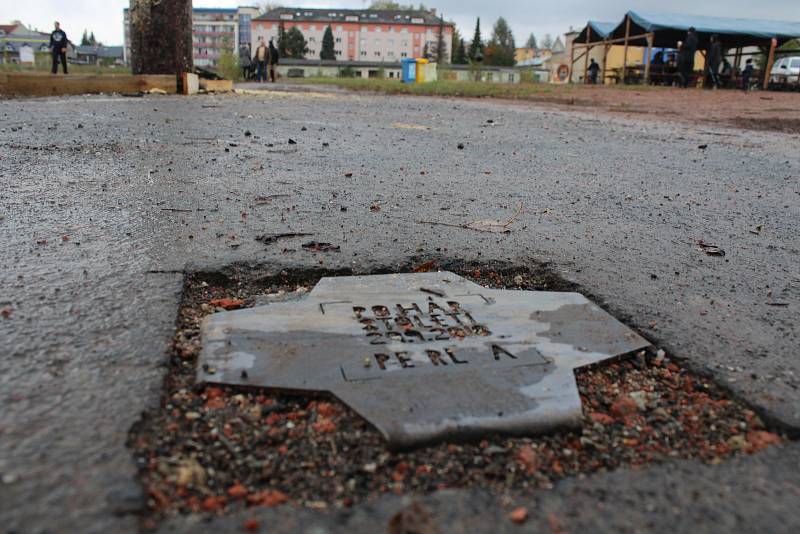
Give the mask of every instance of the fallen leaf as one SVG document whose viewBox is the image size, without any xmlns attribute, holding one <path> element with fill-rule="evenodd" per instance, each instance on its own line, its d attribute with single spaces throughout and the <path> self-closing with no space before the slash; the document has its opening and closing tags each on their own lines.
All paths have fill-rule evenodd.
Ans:
<svg viewBox="0 0 800 534">
<path fill-rule="evenodd" d="M 400 129 L 423 130 L 427 130 L 431 128 L 421 125 L 401 123 L 394 123 L 391 125 L 393 128 Z"/>
<path fill-rule="evenodd" d="M 370 206 L 370 211 L 374 213 L 377 212 L 379 212 L 381 209 L 380 205 L 376 204 L 374 204 Z"/>
<path fill-rule="evenodd" d="M 235 499 L 241 499 L 245 497 L 248 492 L 246 488 L 242 484 L 238 483 L 228 488 L 227 492 L 229 496 Z"/>
<path fill-rule="evenodd" d="M 517 524 L 521 524 L 525 522 L 528 518 L 528 512 L 527 508 L 523 507 L 516 507 L 509 515 L 510 520 Z"/>
<path fill-rule="evenodd" d="M 210 305 L 223 308 L 227 310 L 231 310 L 241 308 L 244 304 L 244 300 L 239 299 L 221 298 L 219 299 L 213 299 L 209 301 Z"/>
<path fill-rule="evenodd" d="M 286 502 L 289 500 L 288 496 L 284 493 L 278 490 L 263 490 L 259 492 L 248 496 L 247 501 L 251 504 L 269 507 L 273 507 Z"/>
<path fill-rule="evenodd" d="M 320 433 L 328 433 L 332 432 L 336 430 L 336 426 L 334 422 L 326 418 L 324 418 L 312 424 L 313 430 Z"/>
<path fill-rule="evenodd" d="M 421 273 L 433 271 L 438 269 L 438 266 L 435 260 L 429 260 L 418 265 L 412 268 L 412 273 Z"/>
<path fill-rule="evenodd" d="M 779 444 L 781 442 L 781 438 L 776 434 L 771 432 L 754 430 L 747 433 L 747 441 L 749 445 L 748 452 L 757 452 L 771 445 Z"/>
<path fill-rule="evenodd" d="M 243 526 L 244 530 L 248 532 L 257 532 L 260 528 L 260 521 L 251 518 L 244 521 Z"/>
<path fill-rule="evenodd" d="M 608 425 L 614 422 L 613 418 L 607 414 L 600 412 L 595 412 L 590 414 L 591 421 L 597 422 L 604 425 Z"/>
<path fill-rule="evenodd" d="M 538 468 L 538 460 L 536 452 L 533 449 L 530 444 L 523 444 L 517 453 L 516 459 L 519 464 L 524 467 L 527 473 L 530 474 L 534 473 Z"/>
<path fill-rule="evenodd" d="M 216 511 L 224 508 L 225 502 L 224 497 L 214 496 L 208 496 L 203 500 L 202 504 L 202 508 L 207 511 Z"/>
</svg>

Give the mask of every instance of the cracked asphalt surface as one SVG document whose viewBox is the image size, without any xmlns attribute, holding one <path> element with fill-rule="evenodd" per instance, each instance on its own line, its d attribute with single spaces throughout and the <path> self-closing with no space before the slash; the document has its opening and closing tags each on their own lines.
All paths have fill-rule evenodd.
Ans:
<svg viewBox="0 0 800 534">
<path fill-rule="evenodd" d="M 685 125 L 510 102 L 278 91 L 262 95 L 127 98 L 103 96 L 0 101 L 0 307 L 8 316 L 0 317 L 0 516 L 7 532 L 136 530 L 143 497 L 126 438 L 142 410 L 157 404 L 185 270 L 218 268 L 238 261 L 285 269 L 319 267 L 368 272 L 408 263 L 413 257 L 547 263 L 675 357 L 684 358 L 755 408 L 774 428 L 793 436 L 800 434 L 800 361 L 796 356 L 800 319 L 800 136 Z M 627 469 L 560 483 L 529 503 L 535 510 L 525 528 L 539 530 L 565 529 L 684 531 L 753 530 L 796 531 L 800 476 L 797 441 L 712 467 L 677 461 L 640 470 Z M 513 529 L 497 496 L 452 490 L 419 499 L 429 505 L 433 518 L 450 529 Z M 363 530 L 408 504 L 401 498 L 385 498 L 343 516 L 285 509 L 259 511 L 271 526 Z M 314 254 L 300 248 L 303 237 L 265 245 L 254 240 L 257 235 L 301 231 L 342 248 L 340 252 Z M 507 236 L 421 222 L 457 223 L 510 217 L 520 203 L 525 207 Z M 161 528 L 187 531 L 198 519 L 179 517 Z M 706 255 L 697 245 L 699 239 L 725 249 L 725 257 Z M 238 531 L 242 517 L 216 519 L 220 527 Z"/>
</svg>

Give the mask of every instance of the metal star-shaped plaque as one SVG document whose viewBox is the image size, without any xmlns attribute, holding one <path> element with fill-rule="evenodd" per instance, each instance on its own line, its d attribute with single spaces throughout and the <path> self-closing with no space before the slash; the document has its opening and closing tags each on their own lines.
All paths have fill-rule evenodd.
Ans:
<svg viewBox="0 0 800 534">
<path fill-rule="evenodd" d="M 582 410 L 573 369 L 647 347 L 649 343 L 579 293 L 543 292 L 487 289 L 449 272 L 325 278 L 303 299 L 211 315 L 202 324 L 203 346 L 197 378 L 202 382 L 253 386 L 292 391 L 323 391 L 332 393 L 373 424 L 395 449 L 446 439 L 472 438 L 495 432 L 530 435 L 557 429 L 580 427 Z"/>
</svg>

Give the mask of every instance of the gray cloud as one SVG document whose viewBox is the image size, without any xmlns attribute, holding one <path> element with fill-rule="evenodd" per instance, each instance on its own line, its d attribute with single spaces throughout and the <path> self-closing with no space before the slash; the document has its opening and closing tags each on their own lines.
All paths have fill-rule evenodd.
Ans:
<svg viewBox="0 0 800 534">
<path fill-rule="evenodd" d="M 471 38 L 476 17 L 480 16 L 483 35 L 489 37 L 491 27 L 500 15 L 509 21 L 518 44 L 523 43 L 532 31 L 539 39 L 546 33 L 556 36 L 565 33 L 570 27 L 582 27 L 589 19 L 612 22 L 619 21 L 627 10 L 662 11 L 693 14 L 796 21 L 800 20 L 799 0 L 761 0 L 757 2 L 745 2 L 741 0 L 672 0 L 668 5 L 662 0 L 563 0 L 549 1 L 493 0 L 437 0 L 424 2 L 455 22 L 466 39 Z M 121 44 L 123 39 L 122 9 L 129 4 L 129 0 L 72 0 L 68 3 L 61 0 L 37 0 L 33 2 L 0 1 L 0 23 L 16 19 L 50 32 L 53 20 L 59 20 L 72 39 L 79 39 L 84 28 L 94 31 L 97 38 L 108 44 Z M 281 3 L 301 7 L 326 7 L 363 8 L 369 6 L 369 1 L 353 0 L 301 0 Z M 246 0 L 194 0 L 194 6 L 213 7 L 233 7 L 250 2 Z"/>
</svg>

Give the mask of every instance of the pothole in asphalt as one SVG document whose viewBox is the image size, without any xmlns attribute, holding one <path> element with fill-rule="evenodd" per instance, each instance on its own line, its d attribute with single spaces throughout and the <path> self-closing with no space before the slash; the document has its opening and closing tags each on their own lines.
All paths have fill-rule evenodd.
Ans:
<svg viewBox="0 0 800 534">
<path fill-rule="evenodd" d="M 224 513 L 250 506 L 277 506 L 285 503 L 317 509 L 344 509 L 384 493 L 426 493 L 446 488 L 480 487 L 498 494 L 547 488 L 562 478 L 679 458 L 717 463 L 732 455 L 756 452 L 782 439 L 767 429 L 757 415 L 707 378 L 693 373 L 657 348 L 637 351 L 623 358 L 575 369 L 575 376 L 582 404 L 581 429 L 534 437 L 513 437 L 491 433 L 468 442 L 447 441 L 398 452 L 390 450 L 383 435 L 354 411 L 331 395 L 288 394 L 253 387 L 199 384 L 196 379 L 201 348 L 200 323 L 205 316 L 226 310 L 301 298 L 323 277 L 351 275 L 342 271 L 290 271 L 271 274 L 264 269 L 239 267 L 220 272 L 196 273 L 187 277 L 160 408 L 145 415 L 132 431 L 130 441 L 149 500 L 145 526 L 154 527 L 162 517 L 178 513 Z M 499 264 L 438 263 L 430 261 L 407 266 L 397 272 L 446 269 L 486 288 L 543 291 L 576 291 L 575 287 L 540 264 L 522 268 Z"/>
</svg>

